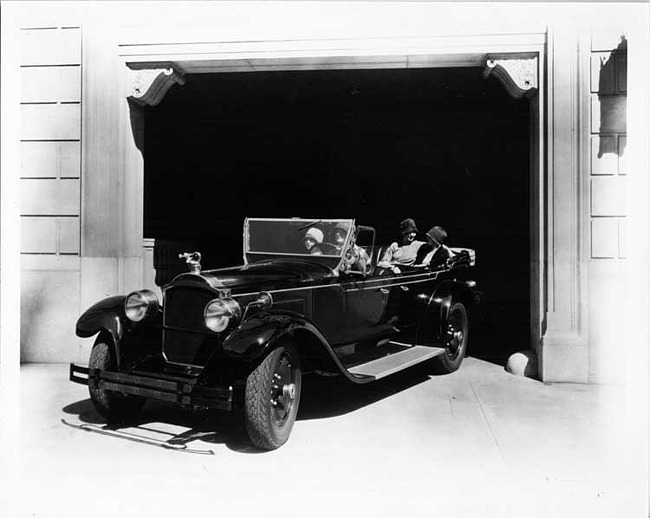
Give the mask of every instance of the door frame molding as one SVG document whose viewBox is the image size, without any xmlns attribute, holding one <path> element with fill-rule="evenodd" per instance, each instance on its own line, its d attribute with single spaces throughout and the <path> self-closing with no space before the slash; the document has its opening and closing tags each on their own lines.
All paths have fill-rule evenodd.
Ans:
<svg viewBox="0 0 650 518">
<path fill-rule="evenodd" d="M 551 139 L 553 124 L 552 104 L 547 108 L 551 79 L 547 76 L 548 62 L 547 31 L 534 33 L 418 38 L 379 38 L 334 40 L 244 41 L 161 44 L 118 44 L 118 77 L 121 93 L 119 120 L 118 172 L 121 182 L 122 205 L 119 229 L 126 261 L 118 277 L 118 288 L 122 291 L 144 287 L 155 287 L 150 246 L 144 247 L 144 165 L 143 154 L 145 106 L 156 106 L 170 88 L 181 88 L 186 74 L 286 70 L 472 67 L 484 67 L 486 74 L 495 74 L 512 96 L 528 96 L 531 110 L 530 179 L 529 197 L 530 215 L 530 258 L 531 262 L 530 295 L 531 343 L 538 355 L 540 379 L 545 377 L 543 348 L 550 302 L 560 297 L 574 297 L 575 289 L 554 291 L 554 256 L 559 249 L 547 245 L 554 243 L 555 219 L 570 216 L 554 213 L 553 154 Z M 525 84 L 532 77 L 534 84 Z"/>
</svg>

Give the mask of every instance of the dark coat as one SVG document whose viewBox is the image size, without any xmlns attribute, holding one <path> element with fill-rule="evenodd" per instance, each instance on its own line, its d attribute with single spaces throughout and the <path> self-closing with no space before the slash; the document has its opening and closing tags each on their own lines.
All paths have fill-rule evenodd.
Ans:
<svg viewBox="0 0 650 518">
<path fill-rule="evenodd" d="M 444 265 L 450 257 L 450 254 L 447 248 L 443 246 L 440 246 L 433 255 L 430 262 L 428 266 L 434 268 L 438 266 Z M 418 251 L 416 259 L 414 264 L 417 265 L 422 264 L 426 256 L 433 250 L 433 246 L 428 243 L 421 247 Z"/>
</svg>

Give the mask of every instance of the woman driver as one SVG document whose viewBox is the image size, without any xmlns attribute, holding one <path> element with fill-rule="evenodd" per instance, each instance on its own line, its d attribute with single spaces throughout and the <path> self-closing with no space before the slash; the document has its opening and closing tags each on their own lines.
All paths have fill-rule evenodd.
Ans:
<svg viewBox="0 0 650 518">
<path fill-rule="evenodd" d="M 324 236 L 322 230 L 312 227 L 307 230 L 303 239 L 303 242 L 306 249 L 311 255 L 323 255 L 323 251 L 321 249 L 318 245 L 322 243 Z"/>
</svg>

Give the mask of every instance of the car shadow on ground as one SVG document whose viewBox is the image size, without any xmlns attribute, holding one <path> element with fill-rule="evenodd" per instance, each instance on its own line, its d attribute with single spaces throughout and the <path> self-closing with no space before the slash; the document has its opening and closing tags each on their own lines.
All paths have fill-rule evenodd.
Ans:
<svg viewBox="0 0 650 518">
<path fill-rule="evenodd" d="M 222 444 L 234 451 L 245 453 L 261 453 L 262 451 L 254 447 L 248 440 L 241 411 L 225 412 L 195 411 L 187 410 L 170 403 L 148 400 L 141 413 L 135 418 L 118 422 L 107 423 L 106 419 L 97 412 L 89 398 L 69 405 L 63 408 L 64 413 L 77 417 L 81 425 L 91 425 L 93 429 L 109 432 L 113 431 L 120 433 L 127 432 L 140 437 L 159 439 L 163 446 L 178 447 L 185 445 L 189 448 L 204 449 L 209 446 Z"/>
<path fill-rule="evenodd" d="M 121 435 L 133 434 L 137 437 L 154 438 L 160 441 L 164 447 L 182 448 L 184 444 L 189 449 L 205 449 L 212 445 L 222 444 L 231 450 L 243 453 L 265 453 L 250 443 L 245 429 L 243 411 L 235 410 L 231 412 L 195 411 L 187 410 L 170 403 L 149 400 L 136 418 L 118 423 L 109 423 L 97 412 L 88 398 L 68 405 L 62 409 L 65 414 L 76 417 L 81 426 L 102 432 L 116 432 Z M 341 377 L 327 378 L 313 375 L 305 376 L 297 420 L 325 419 L 347 414 L 392 396 L 428 380 L 432 371 L 426 364 L 416 366 L 382 380 L 365 385 L 356 385 Z"/>
<path fill-rule="evenodd" d="M 303 384 L 300 406 L 297 419 L 302 420 L 322 419 L 340 416 L 378 402 L 424 382 L 428 380 L 432 374 L 431 369 L 428 365 L 419 365 L 383 379 L 363 385 L 357 385 L 340 376 L 330 378 L 318 376 L 305 376 Z"/>
</svg>

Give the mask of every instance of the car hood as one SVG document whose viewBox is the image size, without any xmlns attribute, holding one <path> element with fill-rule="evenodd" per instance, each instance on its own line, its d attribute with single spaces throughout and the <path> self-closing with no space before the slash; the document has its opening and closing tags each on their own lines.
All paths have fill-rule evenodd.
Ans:
<svg viewBox="0 0 650 518">
<path fill-rule="evenodd" d="M 295 260 L 273 260 L 253 263 L 241 266 L 203 271 L 199 274 L 182 274 L 172 281 L 171 285 L 182 284 L 201 279 L 214 289 L 231 289 L 233 294 L 243 293 L 249 291 L 264 291 L 317 282 L 334 276 L 334 272 L 328 267 L 315 262 Z"/>
</svg>

